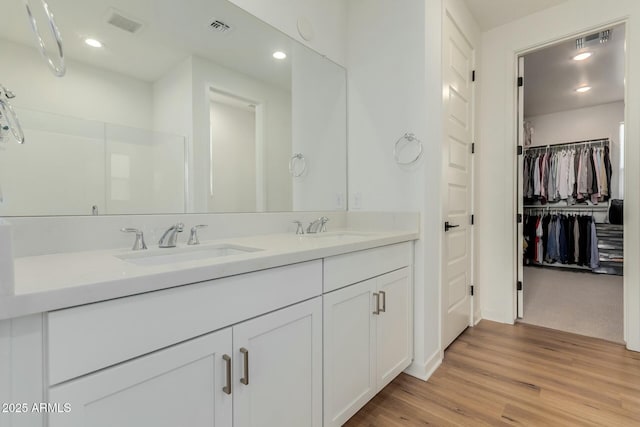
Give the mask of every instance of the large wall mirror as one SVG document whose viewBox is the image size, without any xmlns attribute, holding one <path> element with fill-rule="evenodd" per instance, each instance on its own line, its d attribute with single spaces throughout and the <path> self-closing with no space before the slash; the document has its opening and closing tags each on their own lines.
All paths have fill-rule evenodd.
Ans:
<svg viewBox="0 0 640 427">
<path fill-rule="evenodd" d="M 5 137 L 0 143 L 0 216 L 305 211 L 346 209 L 346 70 L 271 27 L 226 0 L 47 0 L 62 34 L 67 71 L 63 78 L 52 76 L 39 55 L 22 0 L 4 1 L 0 22 L 0 83 L 17 96 L 11 100 L 26 134 L 22 146 Z M 44 12 L 36 8 L 34 12 L 47 42 Z"/>
</svg>

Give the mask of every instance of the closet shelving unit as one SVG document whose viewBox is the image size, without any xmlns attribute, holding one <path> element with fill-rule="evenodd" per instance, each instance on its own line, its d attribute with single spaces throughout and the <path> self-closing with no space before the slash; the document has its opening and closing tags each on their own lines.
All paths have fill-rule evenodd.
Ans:
<svg viewBox="0 0 640 427">
<path fill-rule="evenodd" d="M 622 227 L 609 224 L 596 223 L 596 233 L 598 237 L 598 243 L 600 267 L 593 269 L 587 266 L 580 266 L 576 264 L 563 264 L 559 262 L 551 263 L 544 262 L 540 264 L 528 264 L 533 266 L 570 269 L 608 274 L 622 274 Z M 524 212 L 531 214 L 575 214 L 580 215 L 602 213 L 606 215 L 609 209 L 609 201 L 593 204 L 589 202 L 570 205 L 565 200 L 558 202 L 552 202 L 545 204 L 527 204 L 523 206 Z M 565 148 L 602 147 L 610 145 L 610 138 L 595 139 L 564 143 L 552 144 L 542 146 L 528 147 L 523 150 L 525 154 Z"/>
</svg>

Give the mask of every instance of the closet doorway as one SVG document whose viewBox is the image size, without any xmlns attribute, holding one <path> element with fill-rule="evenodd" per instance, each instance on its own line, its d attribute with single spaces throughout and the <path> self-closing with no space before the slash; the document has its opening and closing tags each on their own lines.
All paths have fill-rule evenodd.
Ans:
<svg viewBox="0 0 640 427">
<path fill-rule="evenodd" d="M 622 206 L 624 198 L 625 24 L 618 24 L 596 30 L 523 54 L 518 60 L 518 177 L 518 249 L 517 309 L 520 322 L 601 338 L 620 343 L 624 342 L 623 229 Z"/>
</svg>

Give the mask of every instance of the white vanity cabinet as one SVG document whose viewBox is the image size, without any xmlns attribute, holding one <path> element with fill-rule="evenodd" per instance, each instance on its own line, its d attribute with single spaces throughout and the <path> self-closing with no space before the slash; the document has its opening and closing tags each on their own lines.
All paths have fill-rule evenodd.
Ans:
<svg viewBox="0 0 640 427">
<path fill-rule="evenodd" d="M 50 388 L 49 401 L 53 403 L 70 403 L 70 413 L 50 414 L 49 427 L 138 427 L 142 426 L 171 427 L 182 425 L 197 427 L 322 426 L 322 299 L 318 297 L 313 299 L 153 353 Z"/>
<path fill-rule="evenodd" d="M 180 425 L 198 427 L 223 427 L 232 425 L 232 396 L 223 391 L 231 374 L 229 363 L 226 359 L 232 354 L 232 328 L 222 330 L 80 378 L 49 388 L 49 402 L 70 405 L 68 413 L 51 413 L 49 420 L 49 427 L 137 427 L 141 426 L 172 427 Z"/>
<path fill-rule="evenodd" d="M 385 268 L 401 267 L 387 273 L 327 293 L 323 295 L 324 309 L 324 426 L 340 426 L 352 416 L 378 392 L 406 368 L 410 365 L 413 357 L 413 343 L 412 252 L 411 247 L 403 244 L 375 249 L 374 257 L 394 261 Z M 365 260 L 370 250 L 348 255 L 348 259 L 325 263 L 325 278 L 327 268 L 342 267 L 343 262 L 353 261 L 354 257 Z M 371 269 L 380 267 L 367 264 L 353 265 L 348 274 L 353 278 L 361 265 L 360 275 L 371 274 Z M 339 277 L 340 271 L 335 271 L 328 276 Z"/>
</svg>

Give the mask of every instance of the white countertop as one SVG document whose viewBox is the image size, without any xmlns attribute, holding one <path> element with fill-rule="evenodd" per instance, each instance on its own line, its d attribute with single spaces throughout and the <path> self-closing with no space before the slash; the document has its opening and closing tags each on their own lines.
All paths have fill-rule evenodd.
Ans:
<svg viewBox="0 0 640 427">
<path fill-rule="evenodd" d="M 418 233 L 408 231 L 386 232 L 354 232 L 358 235 L 342 234 L 338 230 L 326 234 L 298 236 L 294 234 L 273 234 L 205 241 L 201 241 L 201 248 L 212 245 L 228 244 L 262 249 L 258 251 L 158 265 L 140 265 L 118 258 L 118 256 L 134 254 L 129 250 L 103 250 L 24 257 L 15 259 L 15 295 L 0 297 L 0 320 L 49 311 L 178 286 L 337 255 L 360 250 L 418 239 Z M 149 251 L 170 253 L 177 250 L 150 248 Z M 178 245 L 177 252 L 187 245 Z"/>
</svg>

